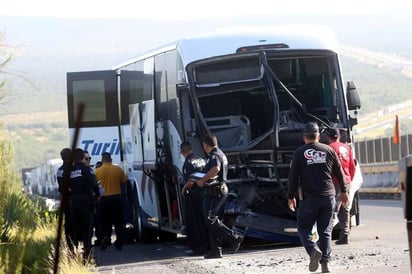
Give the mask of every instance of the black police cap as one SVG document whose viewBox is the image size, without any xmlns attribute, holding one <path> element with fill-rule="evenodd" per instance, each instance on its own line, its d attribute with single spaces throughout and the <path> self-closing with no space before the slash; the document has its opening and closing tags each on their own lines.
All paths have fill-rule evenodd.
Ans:
<svg viewBox="0 0 412 274">
<path fill-rule="evenodd" d="M 314 134 L 319 133 L 319 129 L 318 125 L 314 122 L 308 122 L 310 123 L 306 123 L 304 127 L 303 133 L 306 134 Z"/>
</svg>

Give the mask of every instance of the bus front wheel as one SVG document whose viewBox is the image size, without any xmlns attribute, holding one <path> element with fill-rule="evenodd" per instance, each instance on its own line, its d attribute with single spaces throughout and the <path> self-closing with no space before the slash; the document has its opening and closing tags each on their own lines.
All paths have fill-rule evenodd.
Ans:
<svg viewBox="0 0 412 274">
<path fill-rule="evenodd" d="M 132 207 L 133 209 L 132 213 L 133 215 L 133 223 L 135 227 L 136 239 L 138 241 L 139 241 L 143 243 L 151 243 L 155 241 L 156 239 L 156 231 L 147 227 L 144 226 L 142 218 L 142 214 L 139 203 L 139 200 L 136 192 L 134 191 Z"/>
</svg>

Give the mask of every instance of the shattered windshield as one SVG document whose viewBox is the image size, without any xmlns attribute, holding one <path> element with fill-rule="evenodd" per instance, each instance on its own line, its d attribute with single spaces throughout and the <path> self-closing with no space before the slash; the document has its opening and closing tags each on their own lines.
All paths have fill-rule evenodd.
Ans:
<svg viewBox="0 0 412 274">
<path fill-rule="evenodd" d="M 298 56 L 267 54 L 263 60 L 258 55 L 250 56 L 238 62 L 234 59 L 200 65 L 195 69 L 196 79 L 196 96 L 200 111 L 209 130 L 217 135 L 224 142 L 223 147 L 237 147 L 246 146 L 263 135 L 274 130 L 278 132 L 284 130 L 301 130 L 304 123 L 308 120 L 313 120 L 313 116 L 329 124 L 337 123 L 341 120 L 338 106 L 341 99 L 336 97 L 337 67 L 336 56 L 330 53 L 325 54 L 301 52 Z M 264 67 L 262 62 L 266 62 Z"/>
<path fill-rule="evenodd" d="M 314 116 L 327 124 L 335 123 L 339 122 L 338 111 L 337 106 L 339 98 L 337 98 L 337 74 L 335 60 L 332 55 L 327 56 L 321 55 L 310 55 L 306 56 L 301 56 L 297 58 L 287 58 L 277 59 L 279 58 L 268 59 L 269 66 L 281 83 L 275 81 L 275 89 L 279 105 L 280 117 L 280 123 L 286 122 L 281 117 L 293 115 L 297 121 L 304 122 L 309 119 L 313 120 Z M 295 101 L 291 95 L 297 99 Z"/>
</svg>

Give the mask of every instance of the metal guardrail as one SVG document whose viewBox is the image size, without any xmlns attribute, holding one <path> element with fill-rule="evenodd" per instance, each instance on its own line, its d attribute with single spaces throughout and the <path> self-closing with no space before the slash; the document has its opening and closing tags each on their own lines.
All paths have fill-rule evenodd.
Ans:
<svg viewBox="0 0 412 274">
<path fill-rule="evenodd" d="M 382 137 L 374 139 L 355 140 L 354 144 L 355 154 L 357 159 L 360 164 L 370 164 L 389 163 L 398 162 L 402 158 L 408 155 L 412 154 L 412 134 L 408 134 L 400 136 L 400 144 L 393 144 L 393 137 Z"/>
<path fill-rule="evenodd" d="M 400 194 L 399 179 L 399 169 L 398 164 L 399 160 L 408 155 L 412 154 L 412 134 L 408 134 L 400 136 L 400 144 L 393 144 L 393 137 L 382 137 L 374 139 L 370 139 L 358 140 L 354 143 L 355 155 L 360 165 L 363 177 L 363 184 L 359 192 L 361 193 L 382 194 Z"/>
</svg>

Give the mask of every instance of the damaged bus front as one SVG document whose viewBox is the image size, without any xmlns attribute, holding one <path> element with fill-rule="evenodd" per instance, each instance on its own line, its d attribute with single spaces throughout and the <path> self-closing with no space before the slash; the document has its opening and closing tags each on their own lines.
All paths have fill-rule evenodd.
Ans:
<svg viewBox="0 0 412 274">
<path fill-rule="evenodd" d="M 195 124 L 200 135 L 214 133 L 218 139 L 220 148 L 226 153 L 229 163 L 228 182 L 230 193 L 225 212 L 225 221 L 244 230 L 247 235 L 268 240 L 298 242 L 296 227 L 296 215 L 287 206 L 287 188 L 288 174 L 293 152 L 303 144 L 302 131 L 305 122 L 316 121 L 321 128 L 338 127 L 348 143 L 351 141 L 351 130 L 356 121 L 356 110 L 360 107 L 359 96 L 352 89 L 345 93 L 337 53 L 330 50 L 290 50 L 286 44 L 276 44 L 257 47 L 240 47 L 235 54 L 209 58 L 193 62 L 187 66 L 188 87 L 181 90 L 184 99 L 186 92 L 193 108 L 183 115 L 186 138 L 197 138 Z M 326 141 L 325 136 L 321 135 L 321 142 Z"/>
</svg>

